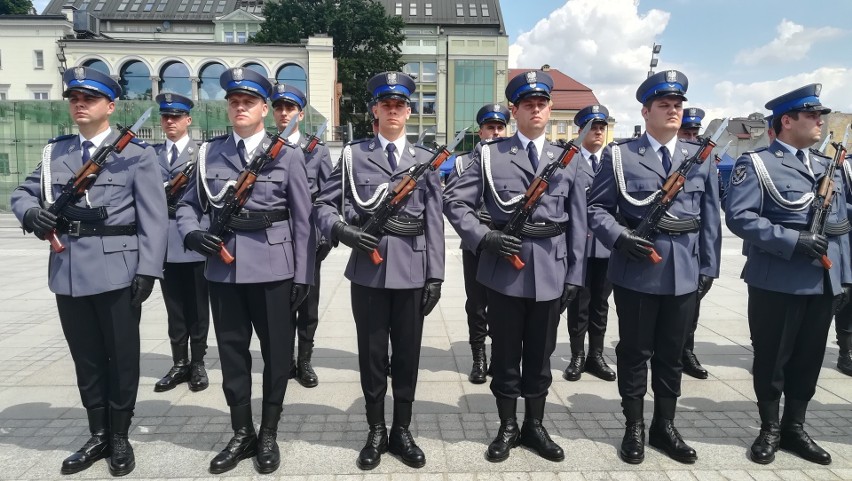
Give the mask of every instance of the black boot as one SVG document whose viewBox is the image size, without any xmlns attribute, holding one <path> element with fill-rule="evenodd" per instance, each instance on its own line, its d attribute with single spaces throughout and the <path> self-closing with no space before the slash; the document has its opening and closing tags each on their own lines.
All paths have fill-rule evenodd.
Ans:
<svg viewBox="0 0 852 481">
<path fill-rule="evenodd" d="M 363 470 L 372 470 L 380 464 L 381 457 L 388 449 L 388 432 L 385 424 L 384 409 L 384 402 L 366 405 L 366 412 L 369 429 L 368 438 L 363 448 L 361 450 L 357 462 L 358 467 Z"/>
<path fill-rule="evenodd" d="M 682 357 L 683 369 L 683 373 L 698 379 L 707 379 L 709 375 L 708 371 L 700 364 L 693 350 L 685 349 Z"/>
<path fill-rule="evenodd" d="M 114 476 L 123 476 L 132 472 L 135 467 L 135 458 L 133 450 L 128 438 L 129 429 L 133 413 L 132 411 L 122 411 L 110 410 L 110 424 L 111 428 L 110 445 L 110 457 L 108 463 L 109 472 Z"/>
<path fill-rule="evenodd" d="M 469 375 L 469 381 L 474 384 L 481 384 L 486 382 L 487 378 L 487 370 L 488 370 L 486 358 L 486 349 L 484 343 L 476 343 L 471 345 L 472 356 L 473 362 L 471 371 Z"/>
<path fill-rule="evenodd" d="M 61 469 L 61 474 L 73 474 L 84 470 L 90 467 L 95 461 L 109 456 L 110 451 L 108 421 L 108 409 L 104 407 L 87 410 L 87 415 L 91 437 L 81 448 L 63 461 Z"/>
<path fill-rule="evenodd" d="M 750 450 L 750 459 L 754 462 L 760 464 L 768 464 L 774 461 L 776 452 L 779 446 L 780 438 L 779 409 L 779 400 L 757 402 L 761 421 L 761 427 L 759 435 L 753 443 Z"/>
<path fill-rule="evenodd" d="M 312 344 L 304 344 L 300 341 L 298 348 L 298 358 L 296 364 L 296 379 L 301 385 L 308 388 L 312 388 L 318 386 L 318 378 L 311 364 L 311 361 L 313 346 Z"/>
<path fill-rule="evenodd" d="M 603 336 L 590 336 L 589 343 L 589 355 L 585 362 L 585 372 L 595 376 L 606 381 L 616 381 L 616 374 L 607 364 L 602 353 L 604 340 Z"/>
<path fill-rule="evenodd" d="M 493 462 L 501 462 L 508 458 L 511 449 L 517 446 L 520 441 L 520 432 L 516 416 L 517 399 L 497 398 L 496 400 L 499 416 L 501 423 L 498 433 L 494 440 L 489 445 L 486 454 L 487 460 Z"/>
<path fill-rule="evenodd" d="M 649 431 L 648 441 L 651 446 L 661 450 L 667 454 L 670 458 L 683 463 L 692 464 L 697 460 L 697 455 L 694 449 L 693 449 L 685 443 L 673 423 L 677 400 L 676 398 L 655 398 L 654 407 L 654 416 Z"/>
<path fill-rule="evenodd" d="M 189 386 L 191 391 L 196 392 L 205 390 L 209 385 L 209 381 L 206 370 L 204 360 L 204 356 L 206 353 L 207 344 L 190 344 L 191 354 Z"/>
<path fill-rule="evenodd" d="M 643 399 L 626 399 L 622 401 L 623 413 L 626 419 L 624 436 L 619 451 L 620 458 L 625 462 L 631 464 L 639 464 L 643 462 L 644 458 L 645 430 L 643 408 Z"/>
<path fill-rule="evenodd" d="M 837 363 L 837 369 L 842 373 L 848 376 L 852 376 L 852 335 L 844 334 L 838 334 L 837 339 L 840 348 Z"/>
<path fill-rule="evenodd" d="M 257 443 L 257 453 L 254 462 L 255 468 L 258 473 L 263 474 L 271 473 L 278 469 L 280 462 L 280 454 L 277 442 L 277 431 L 283 406 L 263 403 L 262 408 L 262 418 Z"/>
<path fill-rule="evenodd" d="M 174 388 L 179 384 L 189 381 L 190 377 L 190 365 L 188 357 L 188 348 L 186 344 L 178 345 L 171 344 L 171 347 L 174 365 L 166 375 L 155 384 L 154 389 L 155 392 L 162 392 L 170 390 Z"/>
<path fill-rule="evenodd" d="M 231 421 L 234 434 L 228 444 L 210 463 L 209 472 L 213 474 L 220 474 L 235 468 L 241 460 L 253 457 L 257 454 L 257 447 L 258 441 L 253 422 L 250 403 L 244 405 L 231 407 Z"/>
<path fill-rule="evenodd" d="M 831 464 L 831 455 L 814 442 L 803 428 L 808 401 L 793 400 L 785 398 L 784 414 L 780 425 L 780 448 L 793 453 L 809 461 L 824 465 Z"/>
<path fill-rule="evenodd" d="M 525 446 L 536 452 L 543 458 L 553 461 L 562 461 L 564 458 L 564 453 L 561 447 L 552 440 L 542 423 L 546 398 L 547 397 L 543 396 L 535 399 L 525 399 L 525 417 L 520 437 L 520 444 Z"/>
<path fill-rule="evenodd" d="M 585 369 L 585 353 L 583 349 L 578 350 L 572 350 L 572 356 L 568 365 L 565 369 L 563 375 L 564 378 L 569 381 L 576 381 L 580 380 L 582 373 Z"/>
<path fill-rule="evenodd" d="M 421 449 L 417 446 L 409 429 L 412 412 L 412 403 L 398 403 L 394 402 L 394 420 L 390 433 L 388 443 L 388 451 L 393 454 L 401 457 L 404 464 L 414 468 L 421 468 L 426 464 L 425 455 Z"/>
</svg>

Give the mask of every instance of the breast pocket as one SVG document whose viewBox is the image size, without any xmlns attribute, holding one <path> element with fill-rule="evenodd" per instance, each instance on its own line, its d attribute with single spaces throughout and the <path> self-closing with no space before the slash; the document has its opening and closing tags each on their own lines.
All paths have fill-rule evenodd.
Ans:
<svg viewBox="0 0 852 481">
<path fill-rule="evenodd" d="M 52 173 L 50 181 L 52 190 L 51 191 L 55 200 L 61 194 L 64 187 L 72 177 L 71 173 L 64 172 Z"/>
<path fill-rule="evenodd" d="M 525 194 L 526 188 L 519 178 L 511 177 L 506 177 L 502 178 L 496 177 L 493 180 L 494 188 L 500 197 L 502 201 L 506 202 L 513 198 Z"/>
<path fill-rule="evenodd" d="M 653 179 L 647 178 L 649 179 L 629 179 L 625 181 L 625 186 L 628 193 L 635 197 L 641 199 L 652 194 L 661 187 L 661 180 L 657 178 Z"/>
<path fill-rule="evenodd" d="M 547 196 L 542 199 L 542 204 L 549 215 L 550 219 L 558 219 L 564 216 L 566 211 L 567 199 L 569 192 L 569 187 L 563 183 L 560 183 L 556 185 L 551 184 Z"/>
<path fill-rule="evenodd" d="M 686 204 L 692 207 L 693 212 L 697 214 L 700 209 L 701 200 L 705 192 L 705 185 L 702 179 L 688 179 L 683 186 L 683 192 L 679 195 L 684 197 Z"/>
<path fill-rule="evenodd" d="M 129 193 L 125 191 L 127 176 L 125 172 L 102 172 L 96 179 L 94 184 L 89 190 L 88 200 L 92 206 L 113 205 L 119 205 L 123 198 L 129 197 Z"/>
<path fill-rule="evenodd" d="M 284 197 L 285 190 L 284 186 L 285 178 L 285 172 L 278 170 L 262 173 L 257 177 L 254 188 L 254 195 L 258 198 L 263 199 L 266 204 L 274 201 L 278 198 Z"/>
<path fill-rule="evenodd" d="M 205 179 L 211 194 L 216 195 L 221 191 L 233 173 L 231 171 L 223 170 L 217 170 L 207 170 L 205 173 Z"/>
<path fill-rule="evenodd" d="M 354 175 L 356 190 L 359 196 L 362 200 L 366 200 L 372 197 L 378 186 L 386 180 L 379 177 L 379 175 L 375 173 L 355 173 Z"/>
</svg>

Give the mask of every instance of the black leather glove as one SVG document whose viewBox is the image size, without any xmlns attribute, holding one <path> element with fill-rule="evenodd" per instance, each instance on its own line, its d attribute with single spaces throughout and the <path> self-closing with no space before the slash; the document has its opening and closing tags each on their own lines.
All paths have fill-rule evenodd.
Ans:
<svg viewBox="0 0 852 481">
<path fill-rule="evenodd" d="M 57 216 L 51 213 L 47 210 L 39 207 L 34 207 L 27 210 L 24 215 L 23 222 L 24 226 L 27 230 L 31 231 L 42 240 L 45 236 L 45 235 L 55 228 L 57 223 Z"/>
<path fill-rule="evenodd" d="M 144 301 L 148 299 L 152 292 L 154 286 L 155 278 L 147 275 L 136 275 L 131 284 L 131 295 L 132 293 L 131 304 L 134 307 L 140 307 Z"/>
<path fill-rule="evenodd" d="M 480 251 L 486 250 L 504 257 L 510 256 L 520 252 L 522 243 L 521 239 L 504 233 L 498 230 L 490 230 L 484 237 L 480 243 L 479 248 Z"/>
<path fill-rule="evenodd" d="M 706 295 L 712 286 L 714 279 L 712 277 L 700 274 L 698 280 L 697 297 L 699 301 Z"/>
<path fill-rule="evenodd" d="M 290 301 L 291 305 L 291 311 L 294 313 L 305 300 L 310 292 L 310 286 L 306 284 L 293 283 L 291 291 Z"/>
<path fill-rule="evenodd" d="M 441 291 L 442 281 L 434 279 L 428 279 L 424 286 L 422 298 L 422 305 L 424 317 L 431 313 L 434 308 L 437 304 L 441 296 Z"/>
<path fill-rule="evenodd" d="M 322 242 L 318 244 L 316 255 L 317 258 L 320 262 L 326 259 L 330 252 L 333 246 L 326 242 Z"/>
<path fill-rule="evenodd" d="M 184 241 L 186 247 L 205 256 L 209 257 L 219 253 L 222 240 L 218 237 L 203 230 L 196 230 L 187 234 Z"/>
<path fill-rule="evenodd" d="M 794 251 L 812 258 L 817 259 L 821 257 L 827 253 L 828 245 L 828 241 L 825 236 L 803 231 L 799 233 L 799 237 L 794 249 Z"/>
<path fill-rule="evenodd" d="M 357 249 L 369 254 L 378 246 L 379 240 L 375 237 L 364 232 L 361 228 L 339 221 L 334 224 L 332 231 L 332 235 L 335 239 L 352 248 Z"/>
<path fill-rule="evenodd" d="M 632 260 L 642 260 L 647 258 L 651 252 L 653 247 L 653 243 L 636 235 L 631 229 L 625 229 L 618 237 L 614 244 L 615 249 Z"/>
<path fill-rule="evenodd" d="M 564 312 L 567 308 L 570 302 L 574 300 L 579 294 L 581 287 L 576 285 L 566 283 L 564 286 L 563 292 L 560 299 L 560 313 Z"/>
</svg>

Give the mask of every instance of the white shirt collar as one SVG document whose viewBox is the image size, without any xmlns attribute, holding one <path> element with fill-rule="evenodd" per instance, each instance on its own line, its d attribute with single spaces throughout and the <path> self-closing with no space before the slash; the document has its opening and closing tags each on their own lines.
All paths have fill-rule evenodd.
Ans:
<svg viewBox="0 0 852 481">
<path fill-rule="evenodd" d="M 660 160 L 662 162 L 662 157 L 659 151 L 662 146 L 665 145 L 668 149 L 670 157 L 673 163 L 677 142 L 678 140 L 676 135 L 668 142 L 666 144 L 661 144 L 659 141 L 649 134 L 646 133 L 649 143 Z"/>
<path fill-rule="evenodd" d="M 776 141 L 786 149 L 793 155 L 795 156 L 798 150 L 802 151 L 804 155 L 804 165 L 813 176 L 813 170 L 811 166 L 810 158 L 809 153 L 809 149 L 798 149 L 776 138 Z"/>
<path fill-rule="evenodd" d="M 247 138 L 241 138 L 235 131 L 233 134 L 235 145 L 238 149 L 240 139 L 243 140 L 245 145 L 247 157 L 244 161 L 249 162 L 253 154 L 257 148 L 261 143 L 266 136 L 266 130 L 261 130 Z"/>
<path fill-rule="evenodd" d="M 82 143 L 87 140 L 91 141 L 93 143 L 93 147 L 90 150 L 90 155 L 94 153 L 97 148 L 102 144 L 111 133 L 111 128 L 107 128 L 106 130 L 98 134 L 91 139 L 86 139 L 82 134 L 78 134 L 80 144 L 82 149 Z"/>
<path fill-rule="evenodd" d="M 165 142 L 166 148 L 167 153 L 170 153 L 172 145 L 177 145 L 178 155 L 182 154 L 187 146 L 190 140 L 188 135 L 186 135 L 180 139 L 176 142 L 172 142 L 168 137 Z"/>
<path fill-rule="evenodd" d="M 545 133 L 535 139 L 529 139 L 519 131 L 517 131 L 517 135 L 523 146 L 524 150 L 527 150 L 529 142 L 533 142 L 537 150 L 539 158 L 539 165 L 541 165 L 541 161 L 545 140 Z"/>
<path fill-rule="evenodd" d="M 289 142 L 295 145 L 299 145 L 299 144 L 301 137 L 300 130 L 299 132 L 298 127 L 288 138 Z"/>
<path fill-rule="evenodd" d="M 406 136 L 402 135 L 392 143 L 396 146 L 397 166 L 406 147 Z M 383 150 L 386 150 L 387 145 L 391 142 L 379 133 L 377 136 L 381 145 Z"/>
<path fill-rule="evenodd" d="M 596 152 L 591 152 L 583 146 L 581 144 L 581 152 L 583 156 L 589 165 L 593 167 L 590 157 L 591 155 L 595 155 L 598 162 L 600 162 L 601 158 L 601 152 L 603 148 L 600 149 Z"/>
</svg>

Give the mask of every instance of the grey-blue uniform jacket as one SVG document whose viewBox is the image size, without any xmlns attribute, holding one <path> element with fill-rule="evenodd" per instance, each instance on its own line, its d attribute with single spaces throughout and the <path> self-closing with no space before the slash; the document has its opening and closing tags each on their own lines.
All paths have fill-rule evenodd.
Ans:
<svg viewBox="0 0 852 481">
<path fill-rule="evenodd" d="M 271 282 L 292 279 L 296 283 L 313 285 L 315 250 L 310 224 L 311 205 L 309 187 L 302 150 L 288 143 L 273 161 L 267 163 L 259 173 L 254 187 L 243 209 L 252 212 L 266 212 L 288 208 L 290 219 L 276 222 L 266 229 L 223 234 L 224 245 L 236 259 L 230 265 L 223 263 L 217 255 L 208 258 L 204 274 L 209 281 L 240 284 Z M 229 180 L 235 180 L 244 169 L 232 135 L 212 138 L 200 148 L 196 175 L 192 177 L 178 206 L 176 217 L 179 231 L 183 238 L 192 231 L 204 229 L 200 220 L 205 214 L 206 209 L 212 209 L 200 180 L 206 182 L 212 195 L 217 195 Z M 254 152 L 259 155 L 271 140 L 265 138 Z M 247 162 L 254 154 L 249 152 Z"/>
<path fill-rule="evenodd" d="M 608 267 L 608 278 L 615 285 L 647 294 L 664 295 L 684 295 L 697 290 L 699 273 L 716 279 L 720 273 L 721 232 L 718 181 L 713 162 L 706 161 L 691 168 L 681 192 L 676 196 L 668 213 L 680 219 L 700 218 L 700 231 L 676 235 L 659 232 L 654 240 L 654 248 L 664 261 L 657 264 L 645 259 L 638 261 L 630 260 L 616 250 L 612 251 Z M 606 247 L 611 249 L 622 231 L 628 228 L 615 218 L 618 213 L 631 225 L 638 224 L 650 207 L 633 205 L 625 198 L 615 179 L 613 153 L 617 146 L 622 160 L 625 192 L 637 200 L 644 200 L 662 187 L 667 177 L 659 157 L 649 142 L 647 133 L 639 137 L 608 145 L 602 153 L 600 170 L 593 181 L 589 194 L 589 227 Z M 672 155 L 671 173 L 675 172 L 684 160 L 697 152 L 699 146 L 679 139 Z"/>
<path fill-rule="evenodd" d="M 169 153 L 166 148 L 166 143 L 158 144 L 153 146 L 156 151 L 164 184 L 165 185 L 184 170 L 189 162 L 196 162 L 198 144 L 191 139 L 172 166 L 169 162 Z M 185 248 L 183 238 L 178 231 L 176 219 L 172 218 L 169 221 L 168 246 L 166 256 L 166 262 L 175 263 L 202 262 L 206 260 L 205 256 L 190 249 Z M 202 228 L 206 230 L 209 226 L 209 216 L 203 216 L 201 220 Z"/>
<path fill-rule="evenodd" d="M 797 211 L 781 206 L 761 184 L 757 176 L 751 154 L 747 152 L 738 159 L 733 169 L 726 204 L 726 223 L 730 230 L 745 241 L 743 251 L 747 258 L 742 277 L 748 285 L 767 290 L 797 295 L 815 295 L 825 293 L 823 280 L 826 272 L 819 261 L 794 251 L 801 230 L 806 230 L 812 217 L 811 206 Z M 819 181 L 824 175 L 832 159 L 809 152 L 814 177 L 809 173 L 805 165 L 776 140 L 768 147 L 754 152 L 762 161 L 780 196 L 789 201 L 800 200 L 804 194 L 815 192 Z M 828 270 L 831 293 L 837 295 L 841 293 L 841 284 L 852 282 L 849 257 L 849 237 L 843 236 L 828 236 L 829 243 L 828 256 L 834 266 Z M 835 173 L 835 193 L 827 222 L 840 223 L 847 215 L 842 172 L 839 168 Z"/>
<path fill-rule="evenodd" d="M 486 250 L 481 253 L 477 276 L 479 282 L 489 288 L 508 296 L 530 298 L 540 301 L 550 301 L 560 297 L 566 283 L 580 286 L 584 284 L 584 254 L 586 242 L 586 199 L 584 185 L 578 174 L 577 160 L 583 161 L 576 158 L 564 169 L 557 169 L 529 222 L 534 223 L 544 222 L 564 224 L 567 228 L 565 234 L 549 238 L 524 238 L 519 256 L 526 266 L 518 271 L 505 259 Z M 477 212 L 483 204 L 497 226 L 508 223 L 514 209 L 514 205 L 501 208 L 495 198 L 505 202 L 526 192 L 529 185 L 548 163 L 556 160 L 563 151 L 561 147 L 545 142 L 541 153 L 538 171 L 534 171 L 520 140 L 516 134 L 510 137 L 497 139 L 489 143 L 480 142 L 474 151 L 473 160 L 460 177 L 444 190 L 444 213 L 466 245 L 478 247 L 482 239 L 492 229 L 480 222 Z M 483 165 L 484 155 L 489 164 L 493 186 L 487 181 Z"/>
<path fill-rule="evenodd" d="M 460 176 L 464 171 L 473 161 L 473 152 L 466 152 L 468 153 L 458 154 L 455 159 L 454 167 L 450 172 L 446 180 L 445 189 L 449 188 Z M 476 253 L 477 246 L 469 246 L 462 240 L 460 244 L 461 249 Z"/>
<path fill-rule="evenodd" d="M 588 229 L 585 255 L 589 258 L 595 258 L 608 259 L 610 256 L 610 251 L 597 237 L 591 229 Z M 588 160 L 584 158 L 575 158 L 579 166 L 580 176 L 585 182 L 585 190 L 588 194 L 590 190 L 596 174 L 593 169 Z M 599 162 L 599 166 L 603 164 Z"/>
<path fill-rule="evenodd" d="M 79 207 L 106 207 L 108 217 L 102 222 L 106 225 L 123 225 L 136 224 L 137 233 L 133 235 L 73 237 L 67 234 L 60 234 L 59 238 L 66 248 L 62 253 L 55 253 L 51 250 L 49 264 L 49 289 L 56 294 L 77 297 L 93 295 L 128 287 L 136 274 L 161 278 L 166 249 L 168 224 L 165 195 L 154 150 L 145 144 L 134 140 L 119 154 L 111 154 L 87 195 L 75 204 Z M 78 135 L 67 135 L 52 140 L 44 149 L 43 158 L 49 159 L 49 180 L 54 201 L 61 194 L 62 188 L 84 163 Z M 21 222 L 26 211 L 33 207 L 46 207 L 42 189 L 42 170 L 48 162 L 42 162 L 11 195 L 12 211 Z M 103 142 L 109 142 L 115 131 Z"/>
<path fill-rule="evenodd" d="M 376 288 L 399 289 L 423 288 L 427 279 L 444 280 L 445 244 L 441 206 L 441 186 L 438 171 L 429 171 L 419 181 L 416 188 L 397 215 L 423 219 L 425 234 L 413 237 L 381 235 L 378 250 L 384 261 L 378 265 L 374 265 L 367 254 L 357 249 L 353 249 L 345 271 L 346 278 L 359 285 Z M 353 182 L 358 196 L 363 202 L 372 198 L 380 185 L 387 183 L 389 192 L 414 165 L 431 160 L 432 152 L 424 147 L 414 146 L 408 142 L 400 155 L 396 169 L 392 172 L 380 142 L 377 138 L 356 141 L 345 146 L 341 158 L 326 184 L 322 186 L 315 208 L 318 225 L 324 237 L 330 239 L 332 227 L 340 218 L 338 210 L 344 190 L 347 203 L 345 222 L 352 224 L 364 223 L 370 214 L 353 198 L 352 188 Z M 346 185 L 343 186 L 342 170 L 350 154 L 352 170 L 346 167 Z"/>
<path fill-rule="evenodd" d="M 328 147 L 322 143 L 318 143 L 311 153 L 305 151 L 308 145 L 308 137 L 300 136 L 298 143 L 304 154 L 312 204 L 319 194 L 320 187 L 327 181 L 331 173 L 332 167 L 332 163 Z M 322 237 L 317 225 L 312 208 L 311 223 L 315 230 L 315 234 L 318 242 Z"/>
</svg>

